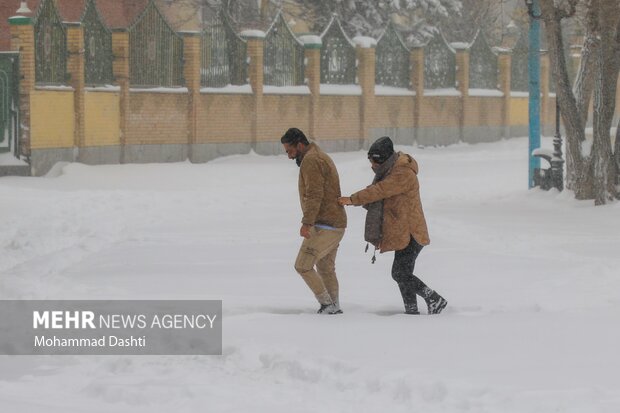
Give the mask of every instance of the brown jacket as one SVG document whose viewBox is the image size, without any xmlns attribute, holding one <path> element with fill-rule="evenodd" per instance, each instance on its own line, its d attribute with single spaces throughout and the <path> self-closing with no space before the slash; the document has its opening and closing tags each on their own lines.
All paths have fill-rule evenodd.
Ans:
<svg viewBox="0 0 620 413">
<path fill-rule="evenodd" d="M 384 199 L 383 214 L 383 236 L 380 248 L 381 252 L 402 250 L 409 244 L 411 235 L 420 245 L 428 245 L 430 241 L 419 192 L 419 184 L 417 176 L 418 168 L 417 162 L 409 155 L 399 152 L 399 156 L 391 170 L 387 174 L 383 180 L 360 191 L 353 194 L 351 198 L 353 205 L 363 205 Z"/>
<path fill-rule="evenodd" d="M 303 214 L 302 223 L 311 225 L 318 224 L 324 224 L 338 228 L 345 228 L 347 224 L 347 219 L 344 207 L 339 205 L 337 201 L 341 194 L 338 172 L 332 159 L 315 144 L 311 143 L 301 163 L 299 177 L 299 189 L 300 201 Z"/>
</svg>

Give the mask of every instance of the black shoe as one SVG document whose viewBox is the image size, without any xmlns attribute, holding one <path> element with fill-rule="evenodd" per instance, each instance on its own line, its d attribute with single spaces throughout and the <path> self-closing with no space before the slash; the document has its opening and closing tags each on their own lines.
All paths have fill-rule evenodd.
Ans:
<svg viewBox="0 0 620 413">
<path fill-rule="evenodd" d="M 418 309 L 416 296 L 414 296 L 412 301 L 408 301 L 404 303 L 405 309 L 405 314 L 415 315 L 419 315 L 420 314 Z"/>
<path fill-rule="evenodd" d="M 439 314 L 445 308 L 447 304 L 447 300 L 440 296 L 437 292 L 433 292 L 429 297 L 425 299 L 428 307 L 428 314 Z"/>
<path fill-rule="evenodd" d="M 398 284 L 402 297 L 405 309 L 405 314 L 419 315 L 417 303 L 417 299 L 414 284 L 409 282 L 399 282 Z"/>
<path fill-rule="evenodd" d="M 405 309 L 405 314 L 414 315 L 418 315 L 420 314 L 418 310 L 417 305 L 413 306 L 407 306 L 406 304 Z"/>
<path fill-rule="evenodd" d="M 319 314 L 327 314 L 331 315 L 338 314 L 342 314 L 343 312 L 339 307 L 339 305 L 332 303 L 330 304 L 322 304 L 317 312 Z"/>
</svg>

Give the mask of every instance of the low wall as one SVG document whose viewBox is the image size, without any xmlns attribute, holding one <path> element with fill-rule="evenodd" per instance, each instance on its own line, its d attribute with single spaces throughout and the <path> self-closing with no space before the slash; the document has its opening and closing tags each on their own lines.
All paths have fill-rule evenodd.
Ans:
<svg viewBox="0 0 620 413">
<path fill-rule="evenodd" d="M 503 96 L 473 96 L 469 95 L 466 100 L 463 107 L 464 112 L 463 115 L 462 141 L 468 143 L 477 143 L 494 141 L 501 137 L 505 136 L 504 119 L 503 120 L 504 113 Z"/>
<path fill-rule="evenodd" d="M 75 132 L 74 105 L 74 91 L 66 87 L 64 90 L 33 90 L 30 95 L 31 116 L 30 120 L 31 150 L 30 162 L 33 175 L 41 175 L 47 173 L 55 163 L 63 161 L 71 161 L 75 160 L 74 147 Z"/>
<path fill-rule="evenodd" d="M 112 164 L 119 163 L 121 158 L 120 123 L 120 93 L 117 91 L 86 91 L 84 102 L 85 107 L 84 120 L 84 142 L 83 146 L 79 148 L 78 160 L 83 163 L 90 164 Z"/>
<path fill-rule="evenodd" d="M 299 127 L 328 151 L 352 151 L 365 148 L 378 137 L 388 135 L 398 144 L 428 146 L 448 145 L 459 142 L 475 143 L 492 141 L 512 136 L 526 136 L 528 132 L 528 101 L 526 96 L 513 96 L 508 99 L 498 92 L 485 96 L 462 96 L 458 94 L 418 97 L 412 92 L 403 91 L 402 95 L 378 95 L 372 96 L 331 94 L 314 97 L 310 93 L 292 94 L 270 93 L 255 96 L 249 89 L 243 93 L 220 93 L 210 90 L 193 95 L 185 89 L 152 91 L 131 89 L 123 107 L 121 92 L 115 88 L 84 91 L 84 111 L 76 116 L 75 91 L 70 88 L 56 89 L 35 89 L 31 95 L 31 162 L 33 175 L 43 175 L 58 161 L 77 161 L 89 164 L 112 164 L 122 162 L 176 162 L 188 159 L 193 162 L 205 162 L 221 156 L 248 153 L 251 149 L 263 155 L 282 154 L 279 138 L 288 127 Z M 84 132 L 81 141 L 76 133 L 81 118 Z M 553 98 L 546 100 L 549 109 L 555 107 Z"/>
<path fill-rule="evenodd" d="M 423 146 L 448 145 L 456 143 L 460 141 L 461 131 L 462 96 L 426 96 L 421 99 L 420 106 L 419 124 L 416 128 L 416 141 L 418 145 Z"/>
</svg>

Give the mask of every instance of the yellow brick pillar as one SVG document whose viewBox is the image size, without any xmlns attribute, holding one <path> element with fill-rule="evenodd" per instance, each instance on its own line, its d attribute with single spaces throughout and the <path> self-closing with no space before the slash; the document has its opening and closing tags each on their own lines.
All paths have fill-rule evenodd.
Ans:
<svg viewBox="0 0 620 413">
<path fill-rule="evenodd" d="M 67 66 L 67 70 L 70 76 L 70 84 L 74 90 L 74 146 L 79 149 L 85 146 L 85 72 L 84 45 L 84 30 L 80 23 L 67 24 L 67 49 L 68 55 Z M 79 154 L 77 160 L 81 160 Z"/>
<path fill-rule="evenodd" d="M 424 94 L 424 47 L 416 47 L 411 50 L 410 55 L 411 77 L 411 82 L 412 88 L 415 92 L 414 113 L 414 138 L 417 142 L 417 133 L 420 123 L 420 115 Z"/>
<path fill-rule="evenodd" d="M 321 69 L 320 61 L 321 57 L 320 55 L 322 43 L 318 36 L 302 36 L 304 41 L 306 65 L 305 68 L 305 76 L 307 80 L 307 84 L 311 94 L 309 121 L 309 127 L 308 136 L 314 139 L 320 139 L 317 135 L 317 127 L 319 108 L 320 95 Z"/>
<path fill-rule="evenodd" d="M 120 87 L 119 103 L 120 117 L 119 115 L 120 133 L 120 163 L 125 163 L 125 149 L 128 126 L 130 96 L 129 89 L 130 85 L 129 80 L 130 73 L 129 56 L 129 32 L 124 29 L 117 29 L 112 32 L 113 69 L 113 73 L 116 84 Z"/>
<path fill-rule="evenodd" d="M 241 34 L 247 41 L 247 55 L 249 60 L 248 75 L 254 98 L 251 119 L 251 138 L 252 148 L 256 150 L 257 143 L 261 135 L 261 126 L 263 106 L 264 62 L 264 33 L 256 31 L 250 31 Z"/>
<path fill-rule="evenodd" d="M 370 127 L 372 124 L 375 107 L 375 88 L 376 54 L 375 45 L 366 43 L 362 45 L 358 44 L 356 48 L 358 62 L 358 81 L 362 90 L 360 113 L 360 146 L 364 147 L 364 143 L 370 139 Z"/>
<path fill-rule="evenodd" d="M 191 162 L 194 162 L 194 146 L 197 141 L 197 123 L 198 105 L 200 101 L 200 97 L 201 79 L 200 75 L 201 63 L 201 38 L 200 33 L 183 33 L 184 57 L 184 75 L 186 87 L 188 88 L 188 129 L 187 133 L 188 139 L 188 157 Z"/>
<path fill-rule="evenodd" d="M 542 135 L 548 135 L 549 131 L 548 127 L 554 123 L 549 116 L 555 112 L 550 110 L 550 84 L 552 80 L 550 70 L 550 60 L 548 51 L 541 51 L 540 58 L 540 74 L 541 82 L 540 86 L 541 90 L 541 117 L 542 121 L 541 128 Z"/>
<path fill-rule="evenodd" d="M 457 49 L 456 52 L 456 80 L 457 82 L 456 87 L 464 98 L 469 96 L 469 53 L 468 49 Z"/>
<path fill-rule="evenodd" d="M 19 99 L 20 123 L 20 135 L 19 139 L 21 155 L 30 157 L 31 151 L 31 124 L 30 101 L 31 92 L 34 91 L 36 80 L 35 57 L 34 30 L 32 23 L 32 19 L 28 16 L 14 16 L 9 19 L 11 38 L 11 50 L 19 52 L 20 66 Z"/>
<path fill-rule="evenodd" d="M 511 109 L 511 52 L 507 49 L 500 49 L 498 52 L 498 62 L 499 76 L 498 74 L 499 87 L 503 97 L 502 102 L 502 112 L 503 137 L 508 139 L 511 135 L 511 115 L 510 117 Z"/>
<path fill-rule="evenodd" d="M 456 51 L 456 87 L 460 94 L 460 106 L 459 110 L 460 114 L 459 119 L 459 140 L 463 141 L 464 135 L 464 129 L 469 122 L 468 119 L 469 97 L 469 50 L 466 48 L 458 48 Z"/>
</svg>

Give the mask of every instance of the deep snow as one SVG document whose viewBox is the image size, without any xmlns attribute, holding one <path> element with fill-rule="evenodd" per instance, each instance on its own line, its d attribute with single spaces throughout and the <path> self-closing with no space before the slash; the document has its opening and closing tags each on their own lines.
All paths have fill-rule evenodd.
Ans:
<svg viewBox="0 0 620 413">
<path fill-rule="evenodd" d="M 191 163 L 108 166 L 60 165 L 46 178 L 0 178 L 0 299 L 223 299 L 224 308 L 224 355 L 196 357 L 65 356 L 14 357 L 0 356 L 0 412 L 322 412 L 620 412 L 620 331 L 620 203 L 599 207 L 573 200 L 570 193 L 527 191 L 527 139 L 515 139 L 498 143 L 431 148 L 399 147 L 419 160 L 423 204 L 428 219 L 432 243 L 420 254 L 415 273 L 450 300 L 448 308 L 439 316 L 403 316 L 398 289 L 389 274 L 393 254 L 382 254 L 372 266 L 362 236 L 364 210 L 348 208 L 349 228 L 339 250 L 338 265 L 343 316 L 316 316 L 317 304 L 292 266 L 300 241 L 296 165 L 284 156 L 235 155 L 197 166 Z M 334 154 L 345 196 L 367 185 L 373 177 L 364 152 Z"/>
</svg>

